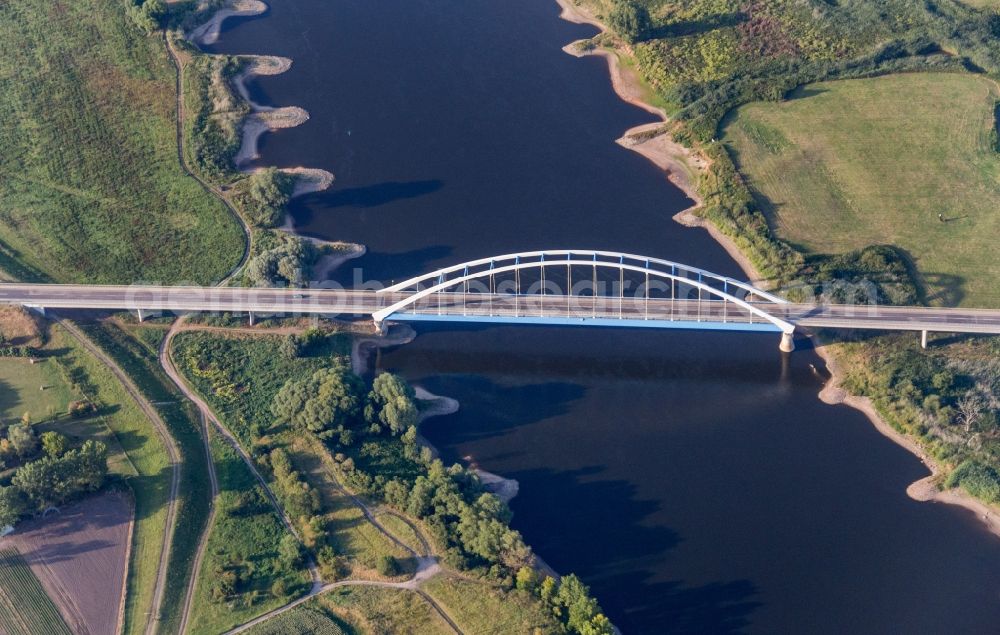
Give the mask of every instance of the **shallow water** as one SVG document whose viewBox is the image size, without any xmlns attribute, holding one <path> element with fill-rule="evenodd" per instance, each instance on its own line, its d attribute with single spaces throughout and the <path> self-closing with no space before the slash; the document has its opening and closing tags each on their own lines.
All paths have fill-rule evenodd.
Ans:
<svg viewBox="0 0 1000 635">
<path fill-rule="evenodd" d="M 556 570 L 579 572 L 624 632 L 988 633 L 1000 628 L 1000 544 L 967 511 L 907 499 L 905 486 L 928 473 L 917 459 L 878 434 L 861 413 L 819 402 L 821 362 L 808 350 L 783 359 L 773 335 L 511 327 L 468 328 L 424 327 L 415 343 L 381 354 L 377 363 L 463 403 L 460 413 L 427 422 L 424 432 L 450 460 L 470 456 L 482 467 L 520 481 L 514 524 Z M 320 166 L 337 174 L 333 189 L 295 201 L 293 212 L 300 232 L 367 244 L 370 254 L 357 262 L 364 279 L 397 280 L 447 264 L 510 251 L 564 247 L 613 249 L 673 259 L 729 275 L 740 275 L 735 263 L 705 234 L 670 221 L 689 202 L 649 162 L 612 143 L 626 129 L 651 118 L 613 95 L 603 59 L 574 59 L 559 49 L 594 30 L 558 20 L 558 6 L 547 0 L 283 0 L 262 18 L 228 21 L 216 51 L 285 55 L 296 61 L 288 74 L 256 80 L 250 88 L 260 103 L 304 106 L 312 116 L 307 125 L 264 137 L 262 164 Z"/>
</svg>

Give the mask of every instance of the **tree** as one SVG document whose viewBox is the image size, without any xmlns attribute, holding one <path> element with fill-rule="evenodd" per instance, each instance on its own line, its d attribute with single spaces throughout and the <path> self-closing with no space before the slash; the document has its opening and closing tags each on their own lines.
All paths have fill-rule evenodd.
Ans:
<svg viewBox="0 0 1000 635">
<path fill-rule="evenodd" d="M 516 588 L 534 594 L 538 589 L 540 583 L 538 574 L 534 568 L 525 566 L 520 568 L 517 572 L 515 579 Z"/>
<path fill-rule="evenodd" d="M 652 26 L 651 20 L 647 9 L 633 0 L 617 0 L 609 16 L 609 23 L 612 29 L 629 42 L 634 43 L 648 36 Z"/>
<path fill-rule="evenodd" d="M 0 487 L 0 528 L 15 525 L 19 518 L 24 512 L 24 503 L 23 498 L 19 490 L 15 487 Z"/>
<path fill-rule="evenodd" d="M 18 455 L 22 458 L 29 457 L 35 454 L 38 449 L 38 441 L 33 428 L 27 418 L 27 413 L 21 423 L 12 425 L 8 428 L 8 438 L 13 445 Z"/>
<path fill-rule="evenodd" d="M 272 402 L 271 411 L 280 423 L 289 423 L 294 426 L 317 432 L 339 425 L 346 425 L 357 419 L 360 412 L 360 395 L 363 383 L 343 362 L 339 361 L 333 367 L 317 370 L 308 380 L 289 380 L 279 391 Z"/>
<path fill-rule="evenodd" d="M 365 409 L 366 418 L 371 423 L 378 422 L 389 427 L 393 434 L 398 435 L 417 425 L 419 418 L 419 411 L 414 400 L 415 394 L 411 386 L 401 378 L 391 373 L 382 373 L 375 378 L 372 388 L 368 396 L 368 404 Z"/>
<path fill-rule="evenodd" d="M 68 448 L 68 439 L 63 435 L 54 431 L 49 431 L 41 434 L 41 442 L 44 453 L 49 457 L 56 458 L 60 457 L 65 453 Z"/>
<path fill-rule="evenodd" d="M 287 359 L 294 359 L 298 357 L 300 353 L 300 346 L 298 338 L 294 335 L 290 334 L 283 338 L 279 346 L 279 350 L 283 357 Z"/>
</svg>

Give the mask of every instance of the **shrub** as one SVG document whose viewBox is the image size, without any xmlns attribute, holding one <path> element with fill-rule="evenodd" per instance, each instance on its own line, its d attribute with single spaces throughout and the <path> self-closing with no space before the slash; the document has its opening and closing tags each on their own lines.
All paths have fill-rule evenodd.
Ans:
<svg viewBox="0 0 1000 635">
<path fill-rule="evenodd" d="M 391 555 L 383 555 L 378 560 L 376 569 L 379 574 L 386 577 L 393 577 L 398 575 L 401 573 L 401 569 L 398 560 Z"/>
</svg>

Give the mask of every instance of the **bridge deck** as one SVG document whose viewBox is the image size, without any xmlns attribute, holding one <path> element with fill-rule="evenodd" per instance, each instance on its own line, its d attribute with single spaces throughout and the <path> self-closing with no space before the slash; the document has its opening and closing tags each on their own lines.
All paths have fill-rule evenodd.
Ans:
<svg viewBox="0 0 1000 635">
<path fill-rule="evenodd" d="M 779 330 L 771 323 L 734 304 L 718 300 L 681 300 L 579 295 L 525 295 L 441 292 L 423 299 L 388 319 L 411 320 L 502 322 L 634 326 L 672 326 L 676 328 L 724 328 L 734 330 Z M 380 293 L 371 290 L 293 289 L 16 284 L 0 284 L 0 302 L 55 308 L 129 310 L 143 309 L 176 312 L 252 312 L 262 314 L 339 314 L 368 315 L 408 297 L 410 293 L 399 291 Z M 845 305 L 777 304 L 763 301 L 753 305 L 778 319 L 803 327 L 929 331 L 1000 334 L 1000 310 Z"/>
</svg>

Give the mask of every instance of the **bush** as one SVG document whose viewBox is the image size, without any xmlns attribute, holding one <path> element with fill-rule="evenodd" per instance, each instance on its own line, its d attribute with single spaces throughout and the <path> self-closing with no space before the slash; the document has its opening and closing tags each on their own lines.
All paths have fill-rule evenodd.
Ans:
<svg viewBox="0 0 1000 635">
<path fill-rule="evenodd" d="M 992 467 L 984 465 L 973 460 L 966 460 L 957 467 L 946 479 L 945 485 L 950 488 L 960 486 L 973 496 L 989 503 L 1000 503 L 1000 474 Z"/>
<path fill-rule="evenodd" d="M 611 28 L 631 44 L 647 37 L 651 29 L 651 20 L 647 9 L 633 0 L 617 0 L 609 16 L 608 21 Z"/>
<path fill-rule="evenodd" d="M 391 555 L 383 555 L 378 560 L 376 569 L 379 574 L 386 577 L 394 577 L 400 575 L 401 571 L 401 568 L 397 559 Z"/>
<path fill-rule="evenodd" d="M 236 185 L 234 199 L 251 225 L 261 228 L 272 228 L 281 224 L 284 219 L 285 209 L 294 185 L 294 178 L 272 167 L 257 171 Z"/>
</svg>

